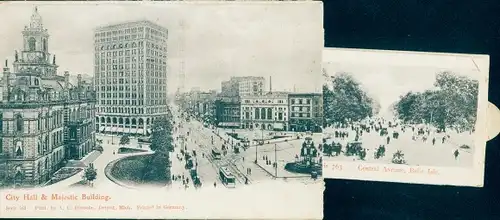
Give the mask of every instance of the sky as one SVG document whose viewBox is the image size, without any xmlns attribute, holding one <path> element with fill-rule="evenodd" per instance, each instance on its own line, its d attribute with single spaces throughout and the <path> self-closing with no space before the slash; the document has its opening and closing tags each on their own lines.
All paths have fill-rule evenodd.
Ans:
<svg viewBox="0 0 500 220">
<path fill-rule="evenodd" d="M 327 74 L 331 76 L 341 72 L 350 73 L 372 97 L 379 101 L 381 108 L 381 114 L 385 114 L 391 105 L 398 100 L 400 96 L 404 95 L 410 91 L 418 92 L 422 92 L 428 89 L 435 88 L 434 85 L 436 74 L 443 71 L 449 71 L 459 75 L 466 76 L 472 79 L 477 79 L 479 75 L 477 71 L 469 68 L 452 69 L 448 68 L 444 69 L 427 66 L 380 65 L 374 64 L 364 64 L 346 63 L 330 62 L 324 64 L 324 68 Z"/>
<path fill-rule="evenodd" d="M 290 91 L 295 88 L 297 92 L 319 92 L 321 87 L 321 59 L 323 46 L 322 7 L 318 2 L 301 3 L 293 2 L 277 4 L 272 2 L 264 3 L 192 3 L 140 2 L 142 3 L 128 2 L 113 3 L 107 2 L 35 2 L 14 2 L 0 4 L 0 20 L 5 21 L 0 32 L 0 59 L 14 60 L 14 52 L 22 47 L 22 30 L 29 22 L 34 6 L 38 6 L 38 10 L 50 35 L 49 50 L 51 54 L 56 54 L 60 73 L 66 70 L 75 75 L 79 73 L 93 76 L 93 31 L 96 27 L 110 24 L 145 19 L 152 21 L 169 29 L 168 50 L 169 91 L 173 92 L 177 88 L 181 62 L 185 62 L 185 88 L 198 87 L 202 90 L 219 89 L 221 81 L 227 80 L 232 76 L 263 76 L 267 79 L 272 76 L 272 90 Z"/>
</svg>

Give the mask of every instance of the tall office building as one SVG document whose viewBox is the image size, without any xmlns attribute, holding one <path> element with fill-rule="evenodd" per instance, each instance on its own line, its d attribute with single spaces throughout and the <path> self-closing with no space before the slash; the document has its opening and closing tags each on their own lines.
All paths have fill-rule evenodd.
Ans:
<svg viewBox="0 0 500 220">
<path fill-rule="evenodd" d="M 95 59 L 94 63 L 95 69 L 95 86 L 98 97 L 97 113 L 98 121 L 96 125 L 98 131 L 105 133 L 124 133 L 144 135 L 148 135 L 154 119 L 167 114 L 167 48 L 168 30 L 150 21 L 137 21 L 99 27 L 95 31 Z"/>
<path fill-rule="evenodd" d="M 264 77 L 252 76 L 246 76 L 242 77 L 232 77 L 227 81 L 223 81 L 221 84 L 221 92 L 222 96 L 227 97 L 261 95 L 265 93 L 264 91 L 265 79 Z"/>
</svg>

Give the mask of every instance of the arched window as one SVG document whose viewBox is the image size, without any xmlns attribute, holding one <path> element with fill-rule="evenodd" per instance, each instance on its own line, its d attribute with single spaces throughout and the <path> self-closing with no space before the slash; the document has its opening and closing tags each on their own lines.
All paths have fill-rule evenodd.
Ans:
<svg viewBox="0 0 500 220">
<path fill-rule="evenodd" d="M 47 40 L 45 39 L 42 40 L 42 45 L 43 51 L 47 51 Z"/>
<path fill-rule="evenodd" d="M 268 108 L 267 111 L 267 118 L 268 120 L 272 120 L 273 119 L 273 115 L 272 108 Z"/>
<path fill-rule="evenodd" d="M 36 79 L 34 81 L 35 86 L 38 86 L 39 85 L 39 81 L 40 80 Z"/>
<path fill-rule="evenodd" d="M 22 143 L 21 141 L 17 141 L 16 144 L 16 152 L 15 150 L 16 156 L 23 156 L 23 148 Z"/>
<path fill-rule="evenodd" d="M 24 122 L 22 117 L 19 113 L 17 116 L 16 114 L 16 129 L 18 132 L 22 132 L 23 130 Z"/>
<path fill-rule="evenodd" d="M 31 37 L 30 39 L 29 37 L 28 44 L 28 50 L 31 51 L 35 51 L 36 47 L 36 42 L 35 38 Z"/>
<path fill-rule="evenodd" d="M 254 118 L 256 119 L 260 119 L 260 113 L 259 115 L 260 111 L 259 108 L 255 108 L 255 112 L 254 115 L 255 113 Z"/>
<path fill-rule="evenodd" d="M 266 108 L 261 108 L 261 119 L 264 119 L 265 121 L 266 117 Z"/>
</svg>

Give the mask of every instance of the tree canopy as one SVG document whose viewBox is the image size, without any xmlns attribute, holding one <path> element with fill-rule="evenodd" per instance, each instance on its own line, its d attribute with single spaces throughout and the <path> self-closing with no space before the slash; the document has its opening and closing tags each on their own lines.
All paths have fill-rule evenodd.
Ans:
<svg viewBox="0 0 500 220">
<path fill-rule="evenodd" d="M 397 116 L 403 121 L 411 123 L 428 123 L 442 129 L 453 127 L 464 129 L 472 129 L 475 124 L 477 111 L 478 85 L 478 81 L 450 72 L 441 72 L 436 75 L 435 85 L 437 89 L 431 90 L 427 90 L 423 92 L 409 92 L 403 96 L 395 103 L 394 108 Z"/>
<path fill-rule="evenodd" d="M 171 182 L 170 178 L 171 172 L 170 167 L 171 163 L 170 160 L 169 153 L 174 151 L 173 139 L 172 135 L 173 129 L 173 118 L 171 112 L 165 116 L 155 119 L 152 126 L 151 133 L 151 142 L 150 147 L 155 153 L 149 159 L 148 165 L 144 167 L 144 178 L 149 179 L 153 178 L 153 180 L 155 176 L 161 176 L 166 175 Z"/>
<path fill-rule="evenodd" d="M 121 137 L 120 140 L 119 144 L 122 145 L 128 145 L 130 143 L 130 139 L 128 135 L 125 135 Z"/>
<path fill-rule="evenodd" d="M 85 168 L 84 173 L 82 178 L 87 181 L 90 182 L 94 181 L 96 179 L 97 175 L 97 171 L 92 163 L 90 163 L 88 167 Z"/>
<path fill-rule="evenodd" d="M 353 76 L 347 73 L 339 73 L 332 77 L 331 77 L 327 83 L 323 87 L 324 109 L 324 116 L 327 122 L 327 123 L 336 122 L 344 122 L 349 119 L 355 121 L 361 120 L 367 117 L 371 117 L 379 111 L 380 107 L 361 87 L 359 82 L 356 81 Z"/>
<path fill-rule="evenodd" d="M 173 141 L 172 134 L 173 128 L 172 121 L 168 119 L 170 118 L 164 117 L 160 117 L 154 121 L 151 131 L 151 147 L 150 145 L 151 150 L 152 150 L 156 152 L 160 151 L 163 152 L 169 152 L 173 151 Z"/>
</svg>

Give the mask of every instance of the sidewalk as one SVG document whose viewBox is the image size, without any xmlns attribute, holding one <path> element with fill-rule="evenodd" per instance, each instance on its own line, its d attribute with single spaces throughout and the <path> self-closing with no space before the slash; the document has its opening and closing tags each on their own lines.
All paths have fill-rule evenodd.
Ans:
<svg viewBox="0 0 500 220">
<path fill-rule="evenodd" d="M 188 173 L 184 166 L 183 161 L 180 161 L 177 156 L 178 154 L 182 157 L 180 153 L 180 148 L 176 148 L 173 150 L 175 151 L 170 153 L 171 169 L 170 167 L 171 175 L 174 176 L 180 176 L 184 175 L 185 178 L 190 178 Z M 182 184 L 182 179 L 178 179 L 176 180 L 172 179 L 172 187 L 170 188 L 177 189 L 183 189 L 184 187 L 183 182 Z"/>
</svg>

